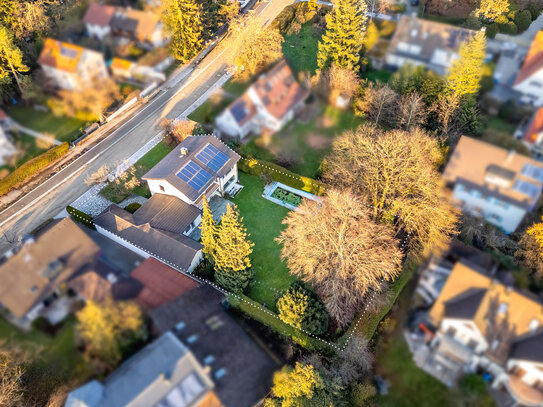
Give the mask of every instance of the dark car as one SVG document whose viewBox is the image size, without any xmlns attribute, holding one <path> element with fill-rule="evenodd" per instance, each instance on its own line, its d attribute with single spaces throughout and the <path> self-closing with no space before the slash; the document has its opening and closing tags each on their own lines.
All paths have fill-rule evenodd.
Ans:
<svg viewBox="0 0 543 407">
<path fill-rule="evenodd" d="M 410 2 L 411 6 L 418 6 L 419 4 L 419 0 L 411 0 Z"/>
</svg>

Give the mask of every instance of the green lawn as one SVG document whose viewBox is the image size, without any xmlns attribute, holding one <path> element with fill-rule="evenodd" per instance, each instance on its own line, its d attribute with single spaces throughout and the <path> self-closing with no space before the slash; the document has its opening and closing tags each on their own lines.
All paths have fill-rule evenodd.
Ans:
<svg viewBox="0 0 543 407">
<path fill-rule="evenodd" d="M 244 145 L 240 147 L 241 154 L 250 155 L 256 158 L 268 161 L 273 161 L 300 175 L 315 178 L 318 173 L 319 166 L 324 156 L 329 153 L 334 137 L 349 129 L 354 129 L 361 123 L 361 119 L 356 116 L 350 111 L 343 111 L 328 106 L 324 107 L 320 106 L 318 114 L 306 124 L 296 120 L 292 122 L 279 132 L 273 135 L 267 146 L 262 136 L 257 136 Z"/>
<path fill-rule="evenodd" d="M 134 167 L 136 168 L 135 176 L 140 178 L 166 156 L 174 148 L 163 142 L 161 142 L 153 148 L 135 163 Z M 145 197 L 150 197 L 150 192 L 146 182 L 144 182 L 140 185 L 132 190 L 119 191 L 110 184 L 101 190 L 100 194 L 114 203 L 120 203 L 132 193 Z"/>
<path fill-rule="evenodd" d="M 373 70 L 373 69 L 364 74 L 364 77 L 370 81 L 375 82 L 380 81 L 378 82 L 387 83 L 392 75 L 392 72 L 388 70 L 384 69 L 378 70 Z"/>
<path fill-rule="evenodd" d="M 318 43 L 322 34 L 316 34 L 311 22 L 303 24 L 299 33 L 298 34 L 286 35 L 284 37 L 284 42 L 282 46 L 283 53 L 286 58 L 296 77 L 298 77 L 298 72 L 309 71 L 313 75 L 318 67 L 317 62 Z"/>
<path fill-rule="evenodd" d="M 30 107 L 11 107 L 8 112 L 11 117 L 22 125 L 36 131 L 53 134 L 58 141 L 72 141 L 78 138 L 88 123 L 76 119 L 65 117 L 55 117 L 52 113 L 48 112 L 37 111 Z"/>
<path fill-rule="evenodd" d="M 93 375 L 92 367 L 85 360 L 82 355 L 77 349 L 75 343 L 75 317 L 69 317 L 54 337 L 49 336 L 35 330 L 27 334 L 23 334 L 7 323 L 4 319 L 0 318 L 0 340 L 3 346 L 9 349 L 12 345 L 28 353 L 29 359 L 25 366 L 25 374 L 23 378 L 23 385 L 25 389 L 25 405 L 46 405 L 49 397 L 56 388 L 67 385 L 73 388 L 84 383 Z"/>
<path fill-rule="evenodd" d="M 244 173 L 239 173 L 240 182 L 244 187 L 233 200 L 238 208 L 251 239 L 255 244 L 251 258 L 253 267 L 255 271 L 255 283 L 251 288 L 248 294 L 250 298 L 262 304 L 266 304 L 270 309 L 275 310 L 276 290 L 281 291 L 286 289 L 296 279 L 289 274 L 286 264 L 280 258 L 280 246 L 274 240 L 284 228 L 281 222 L 290 210 L 263 198 L 264 182 L 258 178 Z"/>
</svg>

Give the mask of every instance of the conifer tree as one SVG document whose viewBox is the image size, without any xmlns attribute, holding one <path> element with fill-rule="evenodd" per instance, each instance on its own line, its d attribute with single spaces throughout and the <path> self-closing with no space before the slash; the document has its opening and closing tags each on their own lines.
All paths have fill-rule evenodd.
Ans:
<svg viewBox="0 0 543 407">
<path fill-rule="evenodd" d="M 190 59 L 200 52 L 203 46 L 203 42 L 202 38 L 203 32 L 203 26 L 200 6 L 193 0 L 167 0 L 163 3 L 162 20 L 165 27 L 170 36 L 170 52 L 172 56 L 179 60 L 184 62 Z"/>
<path fill-rule="evenodd" d="M 228 205 L 226 213 L 222 217 L 217 240 L 214 257 L 215 263 L 215 278 L 217 283 L 228 290 L 238 293 L 242 292 L 247 289 L 249 283 L 253 276 L 250 258 L 254 244 L 249 241 L 247 232 L 243 225 L 243 220 L 239 215 L 235 207 Z"/>
<path fill-rule="evenodd" d="M 446 87 L 449 93 L 461 97 L 468 95 L 474 95 L 479 92 L 481 80 L 483 75 L 486 41 L 484 31 L 480 30 L 469 41 L 465 42 L 460 46 L 459 57 L 452 65 L 448 74 Z"/>
<path fill-rule="evenodd" d="M 360 57 L 360 52 L 364 42 L 364 36 L 367 18 L 365 14 L 367 10 L 366 2 L 354 0 L 333 0 L 334 6 L 331 13 L 326 16 L 326 31 L 318 45 L 318 65 L 320 69 L 328 69 L 333 62 L 339 67 L 357 71 Z"/>
<path fill-rule="evenodd" d="M 18 87 L 21 93 L 23 92 L 18 76 L 19 72 L 26 72 L 30 69 L 23 63 L 23 53 L 14 43 L 14 38 L 11 32 L 7 28 L 0 24 L 0 79 L 4 79 L 4 83 L 9 77 L 10 72 L 15 79 Z"/>
<path fill-rule="evenodd" d="M 205 255 L 207 260 L 213 263 L 214 261 L 215 247 L 216 249 L 218 234 L 218 229 L 213 217 L 211 210 L 210 210 L 208 201 L 205 195 L 203 201 L 202 215 L 202 219 L 200 227 L 201 231 L 201 242 L 204 247 L 203 252 Z"/>
</svg>

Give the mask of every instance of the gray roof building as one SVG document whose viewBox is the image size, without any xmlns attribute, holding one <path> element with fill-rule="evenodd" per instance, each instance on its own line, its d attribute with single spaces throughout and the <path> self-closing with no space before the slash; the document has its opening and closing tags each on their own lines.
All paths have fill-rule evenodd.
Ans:
<svg viewBox="0 0 543 407">
<path fill-rule="evenodd" d="M 68 397 L 64 407 L 195 407 L 203 404 L 211 406 L 220 406 L 220 403 L 208 403 L 213 397 L 213 383 L 195 357 L 179 339 L 171 333 L 167 332 L 156 340 L 148 345 L 126 361 L 102 383 L 94 380 L 71 392 Z"/>
<path fill-rule="evenodd" d="M 184 195 L 192 202 L 197 201 L 217 179 L 226 175 L 239 160 L 240 156 L 214 136 L 189 136 L 178 146 L 141 178 L 145 180 L 165 180 Z"/>
<path fill-rule="evenodd" d="M 190 219 L 185 213 L 176 214 L 173 210 L 167 212 L 161 211 L 154 215 L 147 207 L 146 202 L 134 215 L 115 205 L 110 206 L 93 220 L 99 231 L 103 230 L 116 236 L 121 244 L 125 242 L 142 250 L 153 257 L 165 260 L 183 270 L 189 270 L 195 258 L 201 254 L 202 244 L 178 232 Z M 150 206 L 155 207 L 157 200 L 150 200 Z M 168 200 L 170 209 L 177 206 Z M 143 209 L 140 215 L 136 214 Z M 189 210 L 195 214 L 197 211 Z M 171 218 L 171 224 L 167 223 Z M 157 199 L 162 200 L 163 196 Z"/>
<path fill-rule="evenodd" d="M 152 311 L 151 315 L 155 329 L 162 333 L 171 330 L 187 345 L 201 363 L 210 368 L 211 376 L 215 383 L 215 393 L 225 407 L 252 407 L 265 397 L 271 387 L 273 373 L 278 367 L 268 354 L 255 343 L 231 318 L 221 304 L 225 296 L 208 285 L 202 285 L 187 292 L 180 297 Z"/>
<path fill-rule="evenodd" d="M 461 44 L 469 39 L 474 35 L 475 31 L 419 18 L 403 15 L 398 24 L 387 51 L 386 64 L 399 68 L 406 63 L 411 63 L 415 65 L 423 65 L 441 75 L 445 74 L 452 63 L 458 56 L 458 52 Z"/>
</svg>

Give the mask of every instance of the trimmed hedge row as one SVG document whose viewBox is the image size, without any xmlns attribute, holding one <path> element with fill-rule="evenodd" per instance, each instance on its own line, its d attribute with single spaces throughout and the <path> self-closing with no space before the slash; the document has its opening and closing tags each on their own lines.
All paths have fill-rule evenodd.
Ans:
<svg viewBox="0 0 543 407">
<path fill-rule="evenodd" d="M 66 210 L 71 217 L 77 222 L 82 224 L 87 227 L 93 229 L 95 229 L 93 218 L 89 215 L 71 206 L 66 206 Z"/>
<path fill-rule="evenodd" d="M 230 306 L 243 312 L 252 318 L 258 321 L 272 329 L 281 335 L 291 339 L 298 344 L 310 351 L 330 355 L 335 353 L 333 349 L 324 342 L 318 339 L 314 338 L 283 322 L 277 317 L 272 316 L 262 309 L 261 305 L 247 297 L 243 295 L 243 302 L 239 297 L 229 294 L 228 299 Z"/>
<path fill-rule="evenodd" d="M 7 177 L 0 181 L 0 196 L 4 195 L 14 189 L 17 185 L 26 180 L 64 155 L 69 151 L 69 144 L 65 142 L 60 145 L 54 147 L 40 155 L 26 162 L 9 174 Z"/>
<path fill-rule="evenodd" d="M 296 189 L 304 190 L 313 194 L 321 196 L 324 194 L 325 186 L 322 182 L 314 180 L 310 178 L 301 176 L 278 165 L 270 162 L 249 157 L 241 159 L 238 163 L 238 169 L 251 175 L 258 176 L 265 176 L 270 178 L 271 180 L 282 183 Z"/>
</svg>

